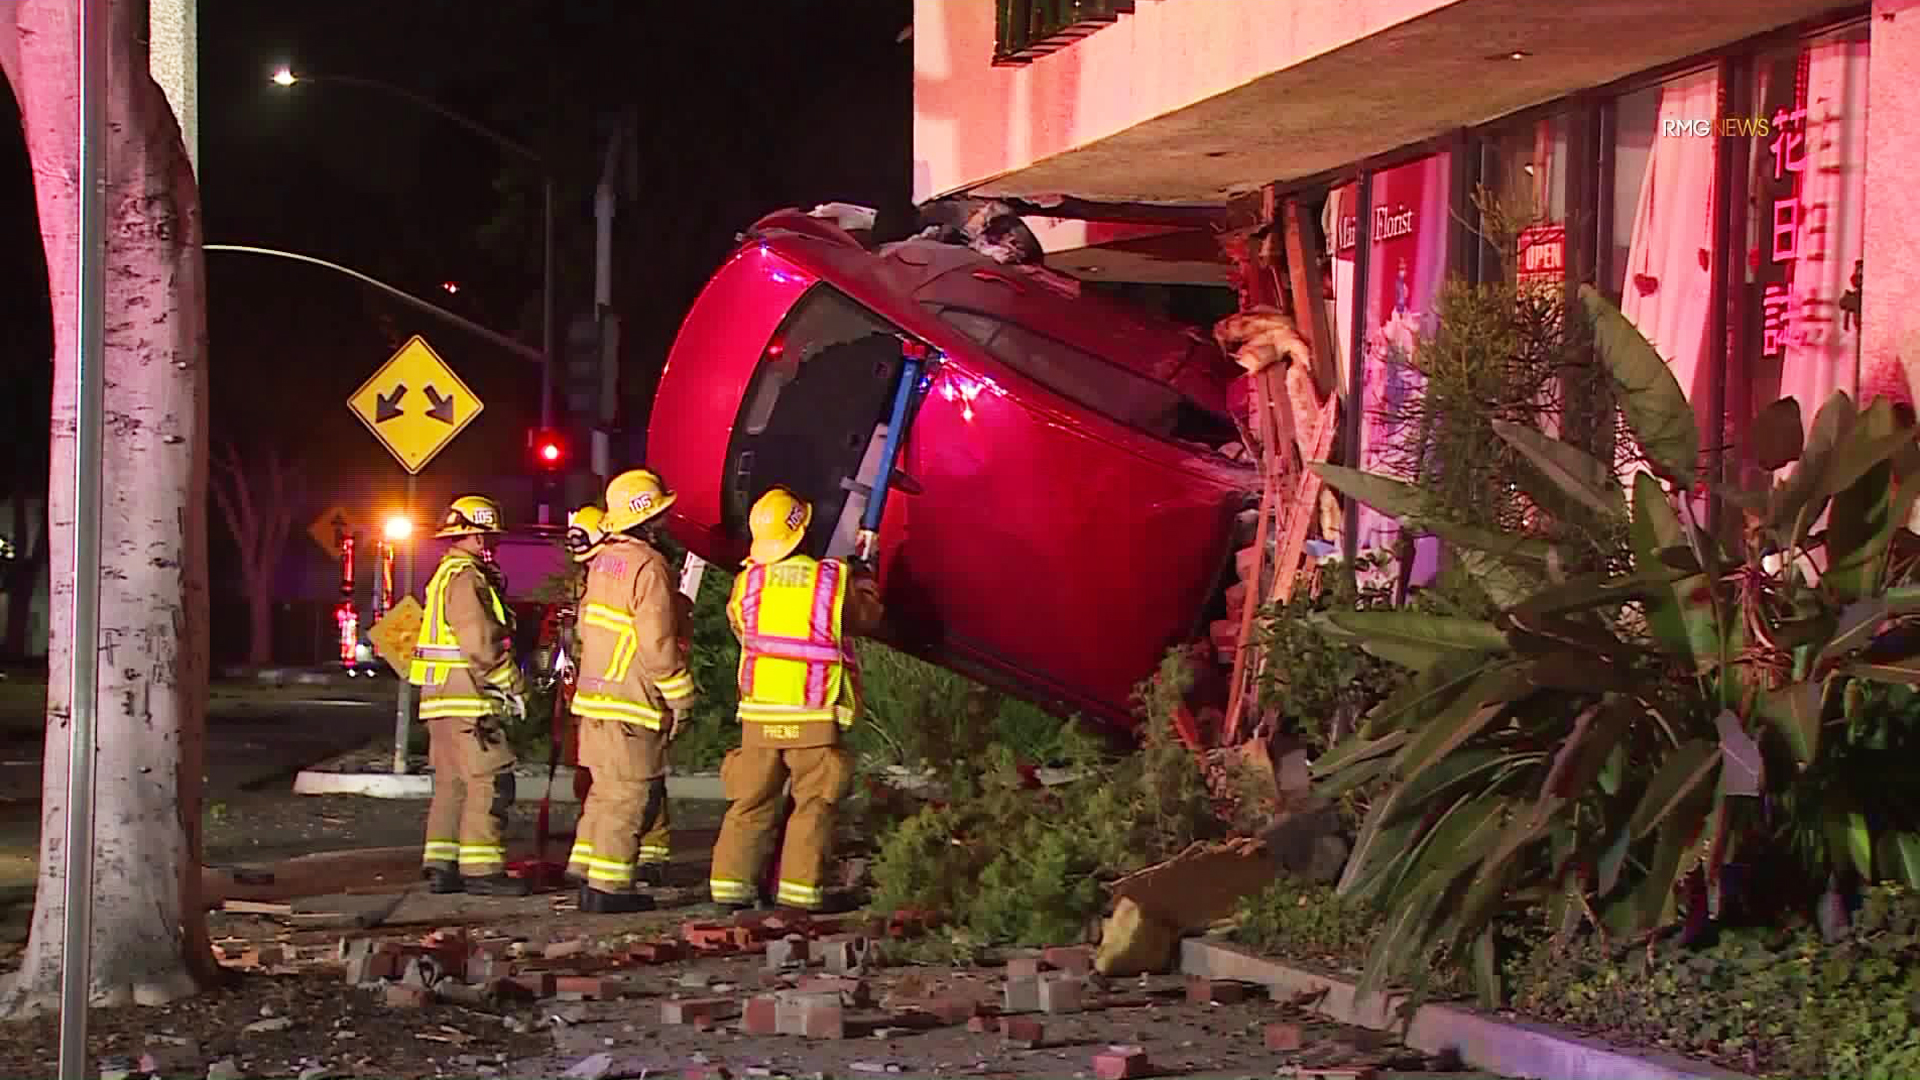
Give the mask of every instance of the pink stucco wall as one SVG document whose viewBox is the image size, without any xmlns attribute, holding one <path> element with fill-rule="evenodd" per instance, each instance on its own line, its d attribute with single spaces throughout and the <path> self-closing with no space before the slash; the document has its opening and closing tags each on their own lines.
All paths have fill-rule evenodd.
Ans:
<svg viewBox="0 0 1920 1080">
<path fill-rule="evenodd" d="M 1453 3 L 1444 0 L 1139 0 L 1134 13 L 1061 51 L 1021 67 L 990 67 L 994 44 L 994 0 L 914 0 L 914 198 L 916 202 L 947 193 L 1114 134 L 1140 122 L 1192 104 Z"/>
<path fill-rule="evenodd" d="M 1912 300 L 1920 294 L 1920 200 L 1915 194 L 1914 177 L 1920 174 L 1920 116 L 1913 89 L 1920 81 L 1920 0 L 1874 0 L 1870 60 L 1862 324 L 1863 369 L 1871 373 L 1890 360 L 1903 366 L 1909 383 L 1920 386 L 1920 314 Z"/>
</svg>

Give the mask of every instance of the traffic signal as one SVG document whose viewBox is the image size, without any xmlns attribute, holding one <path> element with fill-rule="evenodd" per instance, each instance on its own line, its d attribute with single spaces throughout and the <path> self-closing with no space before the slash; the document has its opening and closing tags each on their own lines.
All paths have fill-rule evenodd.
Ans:
<svg viewBox="0 0 1920 1080">
<path fill-rule="evenodd" d="M 532 465 L 536 472 L 557 473 L 564 470 L 568 462 L 569 448 L 563 435 L 555 430 L 537 429 L 529 434 L 529 447 Z"/>
</svg>

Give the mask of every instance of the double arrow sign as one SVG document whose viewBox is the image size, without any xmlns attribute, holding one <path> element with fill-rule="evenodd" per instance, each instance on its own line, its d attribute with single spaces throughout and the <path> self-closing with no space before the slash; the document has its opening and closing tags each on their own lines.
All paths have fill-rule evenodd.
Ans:
<svg viewBox="0 0 1920 1080">
<path fill-rule="evenodd" d="M 405 383 L 396 384 L 389 395 L 376 395 L 375 424 L 399 418 L 406 414 L 399 404 L 409 390 Z M 442 396 L 434 385 L 429 384 L 423 389 L 430 405 L 423 413 L 426 417 L 451 425 L 455 416 L 453 395 Z"/>
</svg>

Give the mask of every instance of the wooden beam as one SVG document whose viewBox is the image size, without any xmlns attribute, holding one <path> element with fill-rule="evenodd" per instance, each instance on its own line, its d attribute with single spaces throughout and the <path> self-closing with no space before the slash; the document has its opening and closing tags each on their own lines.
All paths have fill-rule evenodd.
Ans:
<svg viewBox="0 0 1920 1080">
<path fill-rule="evenodd" d="M 1337 394 L 1337 374 L 1332 335 L 1327 314 L 1325 291 L 1320 266 L 1318 232 L 1306 217 L 1306 209 L 1297 198 L 1285 201 L 1280 227 L 1284 228 L 1285 250 L 1292 295 L 1292 310 L 1296 327 L 1308 343 L 1313 355 L 1312 374 L 1317 397 L 1323 402 Z"/>
</svg>

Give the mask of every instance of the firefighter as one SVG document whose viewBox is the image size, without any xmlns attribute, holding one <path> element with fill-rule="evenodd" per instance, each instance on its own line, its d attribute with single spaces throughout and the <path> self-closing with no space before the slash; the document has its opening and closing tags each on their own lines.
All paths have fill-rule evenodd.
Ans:
<svg viewBox="0 0 1920 1080">
<path fill-rule="evenodd" d="M 579 906 L 582 912 L 616 913 L 652 910 L 653 898 L 634 889 L 643 837 L 664 849 L 662 820 L 667 804 L 667 748 L 674 729 L 696 699 L 696 688 L 681 651 L 681 609 L 665 557 L 650 542 L 650 524 L 676 500 L 653 472 L 633 469 L 614 478 L 608 486 L 603 543 L 592 553 L 578 618 L 581 669 L 572 709 L 580 724 L 579 758 L 592 777 L 570 865 L 584 871 Z"/>
<path fill-rule="evenodd" d="M 743 727 L 741 746 L 728 754 L 721 769 L 724 793 L 730 802 L 714 852 L 710 891 L 714 904 L 737 911 L 753 905 L 759 871 L 771 845 L 790 779 L 794 807 L 787 824 L 775 901 L 780 906 L 814 912 L 825 909 L 823 874 L 829 857 L 837 804 L 850 792 L 853 762 L 840 740 L 859 714 L 860 696 L 850 637 L 874 633 L 883 615 L 874 578 L 837 559 L 818 561 L 797 552 L 811 521 L 812 507 L 786 488 L 774 487 L 753 504 L 749 522 L 753 540 L 747 565 L 735 580 L 728 606 L 728 619 L 741 644 L 738 715 Z"/>
<path fill-rule="evenodd" d="M 498 504 L 480 495 L 455 498 L 436 537 L 453 540 L 427 586 L 424 618 L 409 672 L 410 681 L 421 688 L 419 713 L 429 732 L 430 758 L 435 780 L 427 821 L 423 866 L 432 892 L 489 895 L 526 895 L 529 885 L 506 874 L 504 835 L 507 811 L 515 799 L 514 757 L 502 725 L 502 716 L 525 717 L 525 686 L 512 647 L 513 617 L 504 600 L 504 582 L 491 558 L 502 528 Z"/>
</svg>

